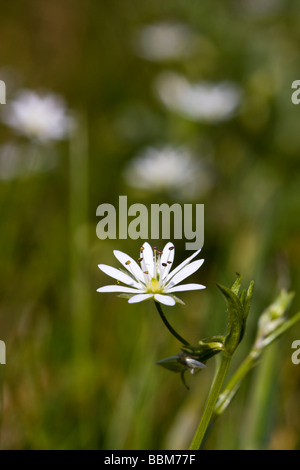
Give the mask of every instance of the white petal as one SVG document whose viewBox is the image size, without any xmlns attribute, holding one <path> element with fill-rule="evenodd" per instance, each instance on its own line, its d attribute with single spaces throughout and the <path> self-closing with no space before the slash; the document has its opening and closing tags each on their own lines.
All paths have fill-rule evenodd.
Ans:
<svg viewBox="0 0 300 470">
<path fill-rule="evenodd" d="M 184 284 L 182 285 L 176 286 L 168 289 L 167 287 L 164 291 L 167 293 L 170 293 L 182 291 L 196 290 L 205 289 L 206 287 L 200 284 Z"/>
<path fill-rule="evenodd" d="M 145 285 L 149 284 L 150 283 L 153 276 L 153 274 L 150 270 L 149 272 L 149 265 L 147 266 L 145 262 L 144 255 L 143 257 L 143 253 L 141 250 L 141 267 L 144 277 L 144 281 Z"/>
<path fill-rule="evenodd" d="M 143 244 L 143 248 L 142 255 L 146 268 L 147 271 L 149 272 L 150 278 L 155 277 L 155 273 L 154 269 L 155 269 L 153 257 L 153 251 L 151 247 L 148 242 L 146 242 Z"/>
<path fill-rule="evenodd" d="M 162 253 L 160 262 L 162 277 L 162 281 L 165 279 L 169 272 L 172 266 L 174 259 L 175 251 L 173 243 L 169 242 L 165 246 Z M 165 264 L 168 266 L 163 266 L 163 264 Z"/>
<path fill-rule="evenodd" d="M 117 269 L 107 265 L 101 264 L 98 265 L 98 266 L 100 270 L 111 277 L 120 281 L 126 284 L 139 289 L 143 287 L 142 286 L 128 275 Z"/>
<path fill-rule="evenodd" d="M 166 280 L 167 283 L 177 272 L 178 272 L 188 264 L 189 264 L 192 259 L 193 259 L 200 253 L 201 249 L 195 252 L 189 257 L 185 260 L 171 272 L 170 273 Z"/>
<path fill-rule="evenodd" d="M 143 282 L 144 284 L 144 276 L 141 269 L 140 268 L 135 260 L 133 259 L 128 255 L 118 250 L 114 250 L 114 254 L 115 256 L 122 265 L 138 280 Z M 127 264 L 126 264 L 129 260 L 130 262 L 131 263 Z"/>
<path fill-rule="evenodd" d="M 173 276 L 166 286 L 166 288 L 168 287 L 172 287 L 180 282 L 195 272 L 200 268 L 204 261 L 204 259 L 202 259 L 193 262 L 186 266 Z"/>
<path fill-rule="evenodd" d="M 175 301 L 171 296 L 159 294 L 155 294 L 154 297 L 154 298 L 156 301 L 166 305 L 171 306 L 175 305 L 176 302 Z"/>
<path fill-rule="evenodd" d="M 152 295 L 154 294 L 137 294 L 139 295 L 135 295 L 129 299 L 128 303 L 135 303 L 143 301 L 148 299 L 154 296 Z"/>
<path fill-rule="evenodd" d="M 104 286 L 97 289 L 97 292 L 111 292 L 128 293 L 132 293 L 136 294 L 143 293 L 143 291 L 141 290 L 136 289 L 123 286 L 113 285 L 107 285 L 109 286 Z"/>
</svg>

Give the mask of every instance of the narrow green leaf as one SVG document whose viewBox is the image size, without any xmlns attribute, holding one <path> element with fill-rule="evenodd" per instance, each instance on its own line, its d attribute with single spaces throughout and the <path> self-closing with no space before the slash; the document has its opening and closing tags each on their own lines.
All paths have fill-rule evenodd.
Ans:
<svg viewBox="0 0 300 470">
<path fill-rule="evenodd" d="M 250 309 L 253 294 L 254 286 L 254 281 L 252 280 L 248 288 L 246 296 L 244 302 L 244 318 L 246 319 L 248 316 Z"/>
<path fill-rule="evenodd" d="M 247 292 L 245 289 L 239 294 L 239 299 L 240 301 L 243 306 L 243 308 L 245 303 Z"/>
<path fill-rule="evenodd" d="M 236 281 L 234 283 L 231 288 L 231 291 L 235 293 L 238 296 L 241 284 L 241 282 L 242 278 L 240 273 L 236 273 L 237 277 Z"/>
<path fill-rule="evenodd" d="M 228 313 L 228 333 L 225 340 L 225 349 L 228 354 L 232 355 L 239 343 L 241 338 L 241 333 L 244 327 L 244 310 L 242 305 L 236 293 L 231 289 L 229 289 L 219 284 L 217 284 L 218 289 L 220 290 L 224 297 L 227 305 Z M 235 291 L 237 291 L 237 287 L 235 287 Z"/>
</svg>

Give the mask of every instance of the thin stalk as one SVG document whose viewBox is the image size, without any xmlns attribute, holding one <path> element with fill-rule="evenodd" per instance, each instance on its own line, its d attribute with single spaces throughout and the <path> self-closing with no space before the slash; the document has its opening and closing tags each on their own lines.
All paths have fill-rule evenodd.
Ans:
<svg viewBox="0 0 300 470">
<path fill-rule="evenodd" d="M 228 382 L 219 397 L 214 411 L 214 420 L 225 411 L 231 402 L 237 391 L 242 381 L 246 376 L 249 372 L 255 365 L 259 356 L 259 354 L 253 349 L 248 355 L 234 374 Z"/>
<path fill-rule="evenodd" d="M 299 312 L 284 323 L 265 339 L 263 344 L 257 339 L 251 351 L 226 385 L 218 400 L 214 413 L 214 418 L 216 418 L 222 414 L 226 410 L 236 393 L 242 381 L 250 371 L 254 368 L 264 349 L 268 347 L 277 339 L 300 320 L 300 312 Z"/>
<path fill-rule="evenodd" d="M 253 392 L 250 402 L 248 415 L 245 420 L 247 424 L 243 434 L 242 447 L 248 450 L 259 450 L 265 447 L 268 436 L 268 426 L 265 424 L 268 423 L 272 407 L 272 393 L 276 379 L 275 372 L 276 371 L 277 345 L 273 343 L 272 347 L 265 351 L 256 374 Z"/>
<path fill-rule="evenodd" d="M 185 340 L 182 336 L 179 335 L 170 324 L 164 314 L 161 307 L 160 303 L 154 301 L 157 310 L 163 322 L 171 334 L 178 340 L 183 344 L 186 346 L 189 346 L 189 342 Z"/>
<path fill-rule="evenodd" d="M 221 363 L 211 389 L 202 417 L 197 430 L 195 434 L 191 445 L 189 450 L 196 450 L 200 449 L 202 443 L 213 414 L 215 407 L 217 401 L 221 391 L 224 381 L 226 375 L 231 361 L 231 357 L 223 353 Z"/>
<path fill-rule="evenodd" d="M 91 342 L 91 317 L 90 298 L 88 282 L 88 257 L 89 247 L 88 224 L 88 201 L 89 189 L 88 166 L 88 139 L 86 121 L 78 116 L 76 132 L 72 134 L 70 141 L 70 158 L 69 163 L 70 179 L 69 184 L 70 196 L 70 295 L 72 328 L 73 366 L 72 375 L 73 379 L 72 392 L 77 403 L 78 417 L 78 435 L 80 447 L 84 447 L 88 433 L 83 404 L 86 399 L 86 388 L 91 368 L 91 352 L 90 348 Z"/>
<path fill-rule="evenodd" d="M 89 307 L 90 301 L 87 282 L 87 255 L 89 247 L 88 232 L 88 164 L 88 141 L 86 125 L 83 118 L 77 117 L 78 125 L 76 131 L 72 134 L 70 142 L 70 237 L 71 255 L 70 260 L 71 264 L 70 268 L 71 276 L 71 307 L 73 326 L 73 338 L 74 358 L 77 366 L 85 357 L 89 355 L 90 339 L 90 314 Z"/>
</svg>

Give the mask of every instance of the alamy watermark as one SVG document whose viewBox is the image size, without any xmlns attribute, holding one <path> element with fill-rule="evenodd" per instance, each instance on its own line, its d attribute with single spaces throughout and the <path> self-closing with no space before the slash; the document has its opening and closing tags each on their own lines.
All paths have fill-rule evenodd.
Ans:
<svg viewBox="0 0 300 470">
<path fill-rule="evenodd" d="M 119 196 L 119 205 L 117 211 L 113 204 L 106 203 L 99 205 L 96 211 L 96 215 L 101 218 L 97 225 L 96 230 L 97 237 L 101 240 L 110 239 L 127 239 L 128 237 L 134 240 L 139 239 L 163 239 L 167 240 L 174 239 L 183 239 L 188 240 L 185 244 L 185 250 L 197 250 L 202 248 L 204 243 L 204 204 L 183 204 L 175 203 L 170 206 L 166 203 L 158 204 L 151 204 L 150 211 L 145 204 L 135 203 L 128 207 L 127 196 Z"/>
<path fill-rule="evenodd" d="M 291 346 L 292 349 L 295 349 L 291 357 L 292 363 L 296 365 L 300 364 L 300 340 L 294 340 Z"/>
<path fill-rule="evenodd" d="M 6 104 L 6 86 L 4 81 L 2 80 L 0 80 L 0 104 Z M 0 340 L 0 364 L 6 364 L 6 346 L 4 341 Z"/>
<path fill-rule="evenodd" d="M 6 364 L 6 346 L 4 341 L 0 340 L 0 364 Z"/>
<path fill-rule="evenodd" d="M 4 81 L 2 80 L 0 80 L 0 104 L 6 104 L 6 85 Z"/>
<path fill-rule="evenodd" d="M 291 100 L 293 104 L 298 105 L 300 102 L 300 80 L 294 80 L 292 83 L 292 84 L 291 88 L 295 90 L 292 94 L 291 96 Z"/>
</svg>

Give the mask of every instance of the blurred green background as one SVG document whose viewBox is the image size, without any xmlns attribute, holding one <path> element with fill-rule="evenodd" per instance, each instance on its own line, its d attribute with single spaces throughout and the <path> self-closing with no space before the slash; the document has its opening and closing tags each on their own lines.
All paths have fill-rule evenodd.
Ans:
<svg viewBox="0 0 300 470">
<path fill-rule="evenodd" d="M 132 305 L 112 294 L 97 294 L 96 289 L 111 282 L 96 266 L 100 263 L 120 267 L 112 252 L 116 248 L 136 258 L 142 240 L 99 240 L 96 235 L 96 207 L 105 202 L 117 205 L 119 195 L 128 195 L 128 203 L 205 203 L 205 239 L 202 255 L 206 262 L 192 280 L 207 285 L 206 291 L 183 293 L 186 304 L 164 309 L 173 326 L 193 343 L 204 337 L 226 332 L 226 308 L 214 282 L 231 285 L 237 272 L 241 272 L 246 286 L 254 278 L 256 287 L 246 335 L 232 363 L 233 372 L 252 345 L 258 316 L 283 288 L 295 291 L 292 312 L 299 310 L 300 250 L 300 131 L 300 108 L 291 103 L 291 83 L 299 78 L 300 9 L 298 0 L 225 1 L 209 0 L 122 1 L 68 0 L 1 1 L 0 30 L 1 57 L 0 77 L 7 85 L 7 107 L 20 89 L 43 90 L 62 96 L 79 123 L 72 138 L 37 146 L 2 122 L 0 144 L 30 145 L 41 157 L 56 162 L 48 171 L 22 171 L 0 180 L 1 229 L 0 338 L 6 342 L 7 364 L 1 367 L 3 383 L 2 391 L 1 448 L 10 449 L 187 449 L 198 424 L 215 369 L 213 360 L 195 377 L 186 375 L 190 390 L 186 391 L 178 376 L 155 365 L 155 361 L 177 353 L 179 346 L 164 327 L 151 302 Z M 300 367 L 291 362 L 291 343 L 300 337 L 299 325 L 273 345 L 243 384 L 233 402 L 212 431 L 206 444 L 208 449 L 300 449 Z M 185 146 L 209 168 L 211 184 L 183 201 L 176 192 L 140 190 L 129 185 L 124 175 L 129 164 L 146 148 L 161 145 Z M 241 92 L 240 105 L 233 115 L 219 122 L 194 119 L 166 107 L 155 92 L 156 78 L 167 71 L 183 76 L 190 82 L 233 82 Z M 183 24 L 191 33 L 192 50 L 179 56 L 153 56 L 139 44 L 142 28 L 168 22 Z M 175 264 L 187 257 L 183 240 L 176 243 Z M 263 393 L 258 393 L 261 377 L 265 377 Z M 155 242 L 161 248 L 168 241 Z"/>
</svg>

